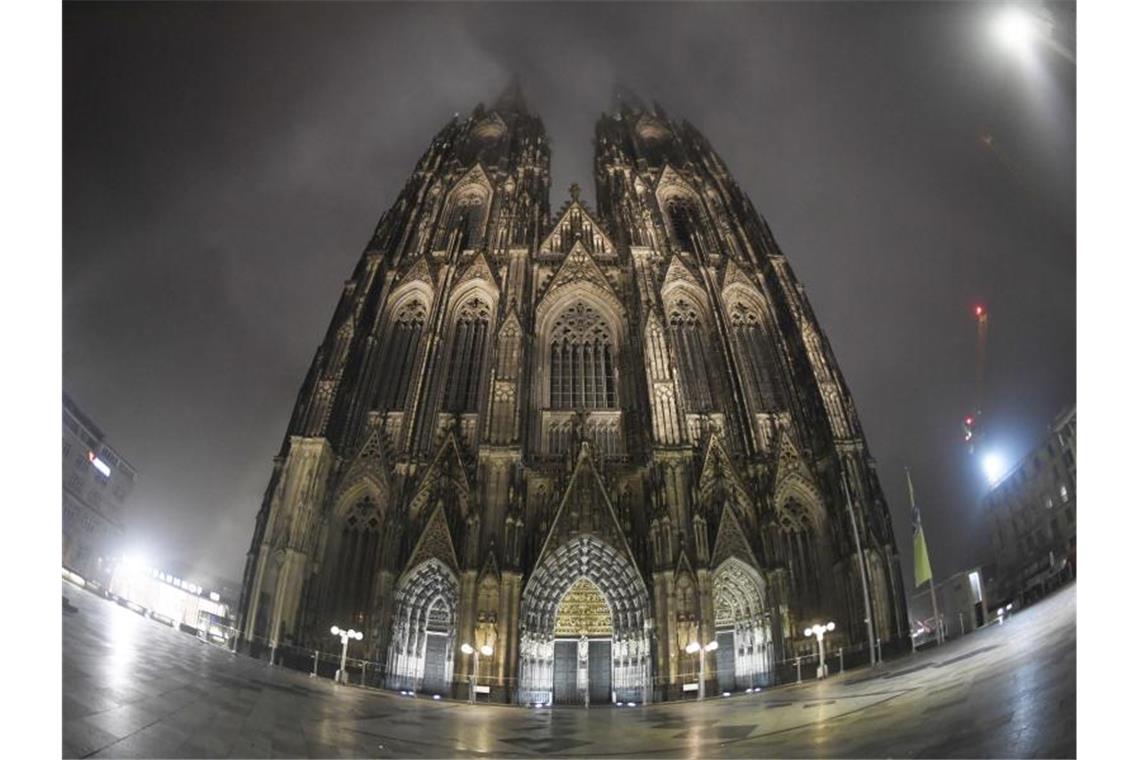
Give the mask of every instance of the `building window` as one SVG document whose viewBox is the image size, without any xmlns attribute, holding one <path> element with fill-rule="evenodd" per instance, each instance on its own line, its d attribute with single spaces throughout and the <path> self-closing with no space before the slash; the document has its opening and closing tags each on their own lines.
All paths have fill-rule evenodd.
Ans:
<svg viewBox="0 0 1140 760">
<path fill-rule="evenodd" d="M 737 354 L 741 356 L 748 376 L 745 383 L 746 389 L 752 400 L 755 408 L 767 410 L 777 409 L 783 406 L 778 378 L 778 363 L 774 347 L 765 330 L 757 312 L 743 303 L 736 303 L 730 311 L 731 328 Z"/>
<path fill-rule="evenodd" d="M 584 409 L 617 408 L 616 356 L 609 326 L 593 308 L 579 301 L 569 308 L 556 320 L 552 334 L 550 354 L 550 402 L 553 409 Z"/>
<path fill-rule="evenodd" d="M 1053 499 L 1051 497 L 1047 497 L 1045 501 L 1045 505 L 1046 509 L 1052 509 L 1054 505 Z"/>
<path fill-rule="evenodd" d="M 673 197 L 667 203 L 667 216 L 674 239 L 680 250 L 688 252 L 694 252 L 695 237 L 698 227 L 699 213 L 690 200 L 679 197 Z"/>
<path fill-rule="evenodd" d="M 682 382 L 691 411 L 710 411 L 713 407 L 708 370 L 708 356 L 705 350 L 706 341 L 695 307 L 684 299 L 680 299 L 674 304 L 669 317 L 670 331 L 677 354 Z"/>
<path fill-rule="evenodd" d="M 1063 503 L 1068 503 L 1069 497 L 1067 486 L 1063 485 L 1060 488 L 1060 498 Z"/>
<path fill-rule="evenodd" d="M 401 307 L 395 316 L 389 332 L 389 338 L 381 367 L 384 372 L 384 380 L 379 392 L 376 408 L 383 410 L 401 410 L 405 407 L 414 364 L 426 317 L 426 307 L 418 300 Z"/>
<path fill-rule="evenodd" d="M 475 412 L 478 408 L 478 397 L 490 318 L 490 307 L 478 297 L 470 299 L 459 309 L 452 344 L 449 378 L 445 395 L 445 411 L 461 413 Z"/>
</svg>

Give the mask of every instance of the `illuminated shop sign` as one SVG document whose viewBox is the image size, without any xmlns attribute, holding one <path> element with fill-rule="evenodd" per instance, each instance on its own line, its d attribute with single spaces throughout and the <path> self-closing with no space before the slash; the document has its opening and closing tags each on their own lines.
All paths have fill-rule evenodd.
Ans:
<svg viewBox="0 0 1140 760">
<path fill-rule="evenodd" d="M 198 585 L 158 570 L 152 570 L 152 577 L 196 595 L 200 595 L 204 589 Z"/>
</svg>

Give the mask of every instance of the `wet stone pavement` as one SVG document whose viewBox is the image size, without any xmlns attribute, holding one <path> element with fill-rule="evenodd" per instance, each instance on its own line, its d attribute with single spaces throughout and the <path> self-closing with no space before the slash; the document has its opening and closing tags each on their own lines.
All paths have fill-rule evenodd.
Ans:
<svg viewBox="0 0 1140 760">
<path fill-rule="evenodd" d="M 64 593 L 79 610 L 63 618 L 63 757 L 452 757 L 456 756 L 677 757 L 1074 757 L 1076 752 L 1076 585 L 1071 585 L 1006 622 L 917 655 L 895 659 L 876 671 L 865 668 L 823 681 L 706 701 L 623 708 L 614 707 L 529 709 L 404 697 L 388 692 L 341 685 L 224 651 L 64 583 Z"/>
</svg>

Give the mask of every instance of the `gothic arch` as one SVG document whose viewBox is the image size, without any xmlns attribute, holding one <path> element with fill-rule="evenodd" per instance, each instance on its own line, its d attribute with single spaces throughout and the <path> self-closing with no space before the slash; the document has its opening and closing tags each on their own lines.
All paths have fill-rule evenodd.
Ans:
<svg viewBox="0 0 1140 760">
<path fill-rule="evenodd" d="M 496 291 L 482 280 L 470 280 L 455 291 L 450 301 L 447 322 L 446 375 L 442 410 L 448 412 L 469 413 L 478 411 L 484 388 L 495 320 Z"/>
<path fill-rule="evenodd" d="M 747 375 L 745 389 L 755 411 L 765 410 L 772 411 L 779 409 L 785 404 L 785 397 L 780 380 L 782 373 L 777 344 L 774 339 L 774 325 L 763 302 L 753 288 L 740 283 L 727 285 L 724 292 L 729 328 L 737 355 L 742 361 L 742 368 Z"/>
<path fill-rule="evenodd" d="M 768 685 L 773 659 L 773 642 L 766 584 L 757 571 L 736 557 L 729 557 L 713 571 L 713 603 L 718 644 L 717 661 L 719 687 L 724 691 Z"/>
<path fill-rule="evenodd" d="M 544 300 L 545 309 L 538 316 L 535 386 L 538 408 L 550 408 L 557 397 L 552 392 L 552 381 L 556 379 L 556 373 L 568 357 L 557 351 L 573 344 L 585 350 L 588 345 L 592 361 L 599 361 L 600 372 L 589 373 L 593 382 L 601 381 L 613 398 L 606 397 L 606 402 L 588 408 L 617 408 L 620 404 L 620 359 L 624 337 L 624 310 L 605 293 L 586 283 L 564 286 Z M 570 404 L 567 408 L 575 408 L 576 404 Z M 568 391 L 573 397 L 573 386 Z"/>
<path fill-rule="evenodd" d="M 331 624 L 355 628 L 364 632 L 371 638 L 374 586 L 377 573 L 382 563 L 388 501 L 387 486 L 368 476 L 362 476 L 338 495 L 329 514 L 324 545 L 322 566 L 325 577 L 323 601 L 319 623 L 322 627 Z"/>
<path fill-rule="evenodd" d="M 436 558 L 430 558 L 405 571 L 397 583 L 394 596 L 393 625 L 388 655 L 388 687 L 444 694 L 450 692 L 458 618 L 459 583 L 453 571 Z"/>
<path fill-rule="evenodd" d="M 716 359 L 707 347 L 711 345 L 709 313 L 703 295 L 686 282 L 678 280 L 671 284 L 667 294 L 663 294 L 667 327 L 673 346 L 682 386 L 690 411 L 709 412 L 714 408 L 715 393 L 713 386 L 714 380 L 708 369 Z"/>
<path fill-rule="evenodd" d="M 490 219 L 490 205 L 493 195 L 493 188 L 481 166 L 477 164 L 459 180 L 449 192 L 445 200 L 437 232 L 435 249 L 440 250 L 449 244 L 453 232 L 459 236 L 459 249 L 464 250 L 478 248 L 482 246 Z"/>
<path fill-rule="evenodd" d="M 569 589 L 584 578 L 600 591 L 609 607 L 613 634 L 614 683 L 618 701 L 629 699 L 642 702 L 649 684 L 650 652 L 646 624 L 650 617 L 648 591 L 638 571 L 626 553 L 594 535 L 580 534 L 545 553 L 523 590 L 520 612 L 520 701 L 548 703 L 553 689 L 553 662 L 555 627 L 559 605 Z"/>
<path fill-rule="evenodd" d="M 379 365 L 385 371 L 381 373 L 373 407 L 383 411 L 404 411 L 419 361 L 424 336 L 434 294 L 429 286 L 421 281 L 415 281 L 400 287 L 389 300 L 385 315 Z"/>
</svg>

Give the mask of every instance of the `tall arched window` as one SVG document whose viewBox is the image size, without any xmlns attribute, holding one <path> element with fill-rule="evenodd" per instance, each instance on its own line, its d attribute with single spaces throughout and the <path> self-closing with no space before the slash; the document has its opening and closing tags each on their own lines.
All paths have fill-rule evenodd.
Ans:
<svg viewBox="0 0 1140 760">
<path fill-rule="evenodd" d="M 691 411 L 710 411 L 713 407 L 708 369 L 708 355 L 705 348 L 706 341 L 700 320 L 694 305 L 682 298 L 673 302 L 669 315 L 669 327 L 676 351 L 684 389 Z"/>
<path fill-rule="evenodd" d="M 352 626 L 360 630 L 366 630 L 372 599 L 372 582 L 378 562 L 381 543 L 381 515 L 374 502 L 369 498 L 365 498 L 350 508 L 341 523 L 341 530 L 335 556 L 332 560 L 333 570 L 330 587 L 330 612 L 335 619 L 350 621 Z"/>
<path fill-rule="evenodd" d="M 403 306 L 397 311 L 390 328 L 381 366 L 383 374 L 377 400 L 376 408 L 382 410 L 401 410 L 405 407 L 407 394 L 413 374 L 414 364 L 426 317 L 426 309 L 422 302 L 414 301 Z"/>
<path fill-rule="evenodd" d="M 681 196 L 674 196 L 667 201 L 666 208 L 668 218 L 675 241 L 681 250 L 691 252 L 695 250 L 695 240 L 700 217 L 699 211 L 691 199 Z"/>
<path fill-rule="evenodd" d="M 469 299 L 458 310 L 452 342 L 451 358 L 449 364 L 450 370 L 445 394 L 444 411 L 462 413 L 478 411 L 478 397 L 490 320 L 490 308 L 487 303 L 476 296 Z"/>
<path fill-rule="evenodd" d="M 746 373 L 746 391 L 757 409 L 770 410 L 781 409 L 785 404 L 779 379 L 779 367 L 773 345 L 756 311 L 744 303 L 737 303 L 730 310 L 731 328 L 738 355 L 743 357 Z"/>
<path fill-rule="evenodd" d="M 778 522 L 780 530 L 780 543 L 779 550 L 789 570 L 794 591 L 799 595 L 817 596 L 820 592 L 820 582 L 815 533 L 806 509 L 794 499 L 789 499 L 779 511 Z"/>
<path fill-rule="evenodd" d="M 600 409 L 617 408 L 616 379 L 616 357 L 610 328 L 596 310 L 579 300 L 561 314 L 554 324 L 551 337 L 550 394 L 551 407 L 555 409 Z"/>
<path fill-rule="evenodd" d="M 482 225 L 484 214 L 483 199 L 480 194 L 469 192 L 454 201 L 446 228 L 446 235 L 448 240 L 453 232 L 457 234 L 458 242 L 457 246 L 459 250 L 464 250 L 476 248 L 482 243 Z"/>
</svg>

